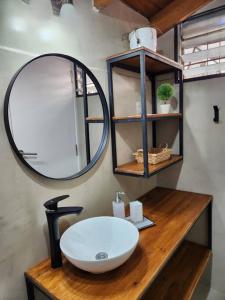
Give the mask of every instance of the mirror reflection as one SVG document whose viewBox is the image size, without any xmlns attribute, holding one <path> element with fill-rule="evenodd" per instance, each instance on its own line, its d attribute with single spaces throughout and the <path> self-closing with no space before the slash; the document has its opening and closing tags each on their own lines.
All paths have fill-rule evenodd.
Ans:
<svg viewBox="0 0 225 300">
<path fill-rule="evenodd" d="M 6 100 L 8 103 L 8 120 L 9 130 L 8 135 L 18 155 L 33 169 L 37 172 L 49 178 L 60 179 L 75 177 L 90 164 L 95 163 L 100 154 L 98 150 L 102 150 L 105 143 L 106 135 L 107 120 L 108 116 L 103 113 L 103 109 L 106 104 L 104 95 L 96 79 L 90 71 L 77 61 L 58 55 L 46 55 L 33 60 L 24 67 L 22 69 L 14 79 Z"/>
</svg>

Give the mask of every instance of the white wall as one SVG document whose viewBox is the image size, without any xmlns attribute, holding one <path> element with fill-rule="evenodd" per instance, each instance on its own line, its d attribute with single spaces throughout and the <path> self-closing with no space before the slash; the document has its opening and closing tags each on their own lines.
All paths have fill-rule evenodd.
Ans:
<svg viewBox="0 0 225 300">
<path fill-rule="evenodd" d="M 190 82 L 184 84 L 184 161 L 182 167 L 178 165 L 159 174 L 157 181 L 158 185 L 196 192 L 203 193 L 212 194 L 214 198 L 213 213 L 213 261 L 211 275 L 211 285 L 213 289 L 217 290 L 220 297 L 219 299 L 225 299 L 225 287 L 224 283 L 225 269 L 225 172 L 225 117 L 224 94 L 225 78 L 218 78 L 209 80 Z M 166 55 L 173 58 L 173 32 L 171 31 L 159 39 L 159 48 L 163 50 Z M 213 121 L 213 105 L 218 105 L 220 109 L 220 123 L 216 125 Z M 196 240 L 201 241 L 206 228 L 196 228 L 194 235 Z M 222 5 L 221 1 L 215 1 L 211 6 L 218 4 Z M 212 293 L 210 299 L 218 299 L 213 298 L 212 294 L 216 297 L 216 293 Z M 206 294 L 200 299 L 206 299 Z M 172 43 L 167 43 L 169 39 Z"/>
<path fill-rule="evenodd" d="M 11 150 L 4 128 L 3 112 L 0 116 L 0 168 L 1 172 L 0 187 L 0 300 L 26 300 L 23 274 L 25 270 L 48 256 L 48 250 L 46 220 L 43 205 L 44 201 L 56 196 L 67 193 L 71 195 L 71 199 L 65 200 L 64 205 L 80 205 L 85 207 L 84 213 L 78 217 L 65 218 L 64 223 L 65 228 L 71 222 L 84 218 L 97 215 L 111 214 L 111 201 L 115 198 L 115 190 L 124 190 L 132 200 L 150 189 L 155 185 L 155 178 L 148 180 L 139 179 L 120 176 L 116 177 L 112 175 L 111 158 L 111 148 L 109 143 L 105 152 L 99 162 L 89 173 L 78 179 L 66 182 L 56 182 L 44 179 L 35 175 L 22 166 Z M 0 103 L 2 112 L 5 92 L 11 78 L 18 68 L 37 54 L 56 52 L 68 54 L 83 62 L 93 71 L 103 88 L 107 97 L 107 79 L 105 58 L 112 54 L 123 51 L 128 48 L 127 42 L 121 40 L 122 34 L 130 31 L 137 26 L 146 23 L 145 19 L 132 12 L 122 4 L 113 3 L 110 10 L 106 10 L 105 14 L 97 14 L 92 9 L 91 0 L 76 0 L 74 10 L 63 10 L 61 17 L 53 16 L 51 7 L 50 0 L 32 0 L 28 6 L 21 0 L 0 0 Z"/>
<path fill-rule="evenodd" d="M 212 286 L 216 289 L 225 293 L 224 281 L 225 267 L 225 217 L 224 213 L 225 209 L 225 188 L 224 184 L 225 180 L 225 120 L 224 97 L 224 90 L 225 78 L 218 78 L 209 80 L 189 83 L 185 83 L 184 90 L 185 95 L 184 100 L 184 161 L 181 169 L 179 166 L 162 173 L 158 176 L 158 185 L 202 193 L 212 194 L 214 198 L 213 217 L 213 257 L 212 280 Z M 221 122 L 218 124 L 213 123 L 213 105 L 219 105 Z M 203 234 L 200 230 L 199 235 Z"/>
</svg>

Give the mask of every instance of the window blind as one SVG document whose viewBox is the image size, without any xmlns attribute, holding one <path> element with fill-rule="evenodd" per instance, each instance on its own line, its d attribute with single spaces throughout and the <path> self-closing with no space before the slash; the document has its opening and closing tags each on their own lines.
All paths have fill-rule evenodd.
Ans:
<svg viewBox="0 0 225 300">
<path fill-rule="evenodd" d="M 183 23 L 180 29 L 181 35 L 181 39 L 180 43 L 181 49 L 180 55 L 181 61 L 184 66 L 184 78 L 188 78 L 218 74 L 225 73 L 225 9 L 187 21 Z"/>
</svg>

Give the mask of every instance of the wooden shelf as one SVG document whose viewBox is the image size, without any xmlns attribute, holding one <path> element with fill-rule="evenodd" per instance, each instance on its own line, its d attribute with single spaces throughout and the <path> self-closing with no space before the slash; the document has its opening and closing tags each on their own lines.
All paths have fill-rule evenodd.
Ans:
<svg viewBox="0 0 225 300">
<path fill-rule="evenodd" d="M 93 116 L 95 117 L 89 116 L 91 117 L 86 117 L 86 122 L 91 123 L 103 123 L 104 122 L 104 118 L 102 117 L 97 117 Z"/>
<path fill-rule="evenodd" d="M 175 119 L 182 118 L 182 114 L 180 113 L 170 113 L 166 114 L 147 114 L 147 119 L 150 121 L 162 120 L 167 119 Z M 140 114 L 135 114 L 137 115 L 120 116 L 116 116 L 112 117 L 113 122 L 118 123 L 136 122 L 140 122 L 142 119 Z"/>
<path fill-rule="evenodd" d="M 153 299 L 162 300 L 169 299 L 173 300 L 177 299 L 182 300 L 191 300 L 193 293 L 205 270 L 211 257 L 212 253 L 209 249 L 205 247 L 188 241 L 184 241 L 172 258 L 164 268 L 148 290 L 142 298 L 142 300 L 146 300 Z"/>
<path fill-rule="evenodd" d="M 62 268 L 54 269 L 50 268 L 50 259 L 45 260 L 39 264 L 28 270 L 25 274 L 26 278 L 52 299 L 65 300 L 65 299 L 76 300 L 93 300 L 97 299 L 112 300 L 136 300 L 141 298 L 158 276 L 181 244 L 184 238 L 201 215 L 209 206 L 212 200 L 212 196 L 161 188 L 156 188 L 139 199 L 143 202 L 144 215 L 154 221 L 156 225 L 147 229 L 140 231 L 140 237 L 138 246 L 129 260 L 120 267 L 110 272 L 95 275 L 80 270 L 71 265 L 66 259 Z M 192 280 L 188 280 L 189 284 L 193 290 L 197 280 L 193 276 L 199 278 L 201 271 L 206 263 L 207 253 L 195 247 L 196 251 L 188 251 L 185 245 L 185 252 L 190 263 L 189 267 L 189 272 L 191 272 Z M 181 259 L 177 264 L 174 258 L 173 267 L 182 271 L 182 263 Z M 177 300 L 182 298 L 176 297 L 175 299 L 168 297 L 165 299 Z M 181 278 L 185 279 L 188 275 L 182 275 L 179 282 L 181 283 Z M 187 259 L 185 259 L 185 267 L 187 264 Z M 183 281 L 184 287 L 187 281 Z M 176 257 L 181 258 L 181 254 Z M 159 299 L 155 298 L 148 298 L 151 299 Z"/>
<path fill-rule="evenodd" d="M 111 56 L 107 58 L 107 61 L 109 61 L 114 64 L 113 65 L 121 68 L 128 69 L 138 72 L 140 72 L 140 59 L 139 55 L 140 51 L 144 50 L 146 57 L 146 72 L 148 73 L 155 74 L 177 70 L 183 70 L 183 66 L 180 64 L 158 53 L 144 47 L 140 47 L 140 48 L 133 49 L 128 51 Z M 125 56 L 130 56 L 130 54 L 134 55 L 131 57 L 127 57 Z"/>
<path fill-rule="evenodd" d="M 143 164 L 139 164 L 135 161 L 133 161 L 119 166 L 116 168 L 115 169 L 115 173 L 133 174 L 141 176 L 145 175 L 144 174 L 144 169 Z M 154 165 L 150 165 L 149 163 L 149 175 L 152 175 L 160 171 L 161 170 L 166 168 L 180 161 L 182 161 L 183 157 L 179 155 L 174 155 L 176 154 L 172 155 L 170 159 L 161 163 Z"/>
</svg>

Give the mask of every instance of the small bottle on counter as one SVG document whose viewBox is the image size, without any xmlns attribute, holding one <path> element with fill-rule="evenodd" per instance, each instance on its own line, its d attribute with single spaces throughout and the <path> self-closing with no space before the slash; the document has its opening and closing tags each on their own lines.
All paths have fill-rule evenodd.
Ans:
<svg viewBox="0 0 225 300">
<path fill-rule="evenodd" d="M 123 218 L 125 218 L 125 206 L 124 201 L 123 201 L 121 196 L 126 194 L 123 192 L 116 192 L 116 200 L 112 202 L 113 209 L 113 213 L 114 217 Z"/>
<path fill-rule="evenodd" d="M 130 203 L 130 220 L 134 223 L 138 223 L 143 221 L 143 206 L 141 202 L 139 201 L 133 201 L 131 202 Z"/>
</svg>

